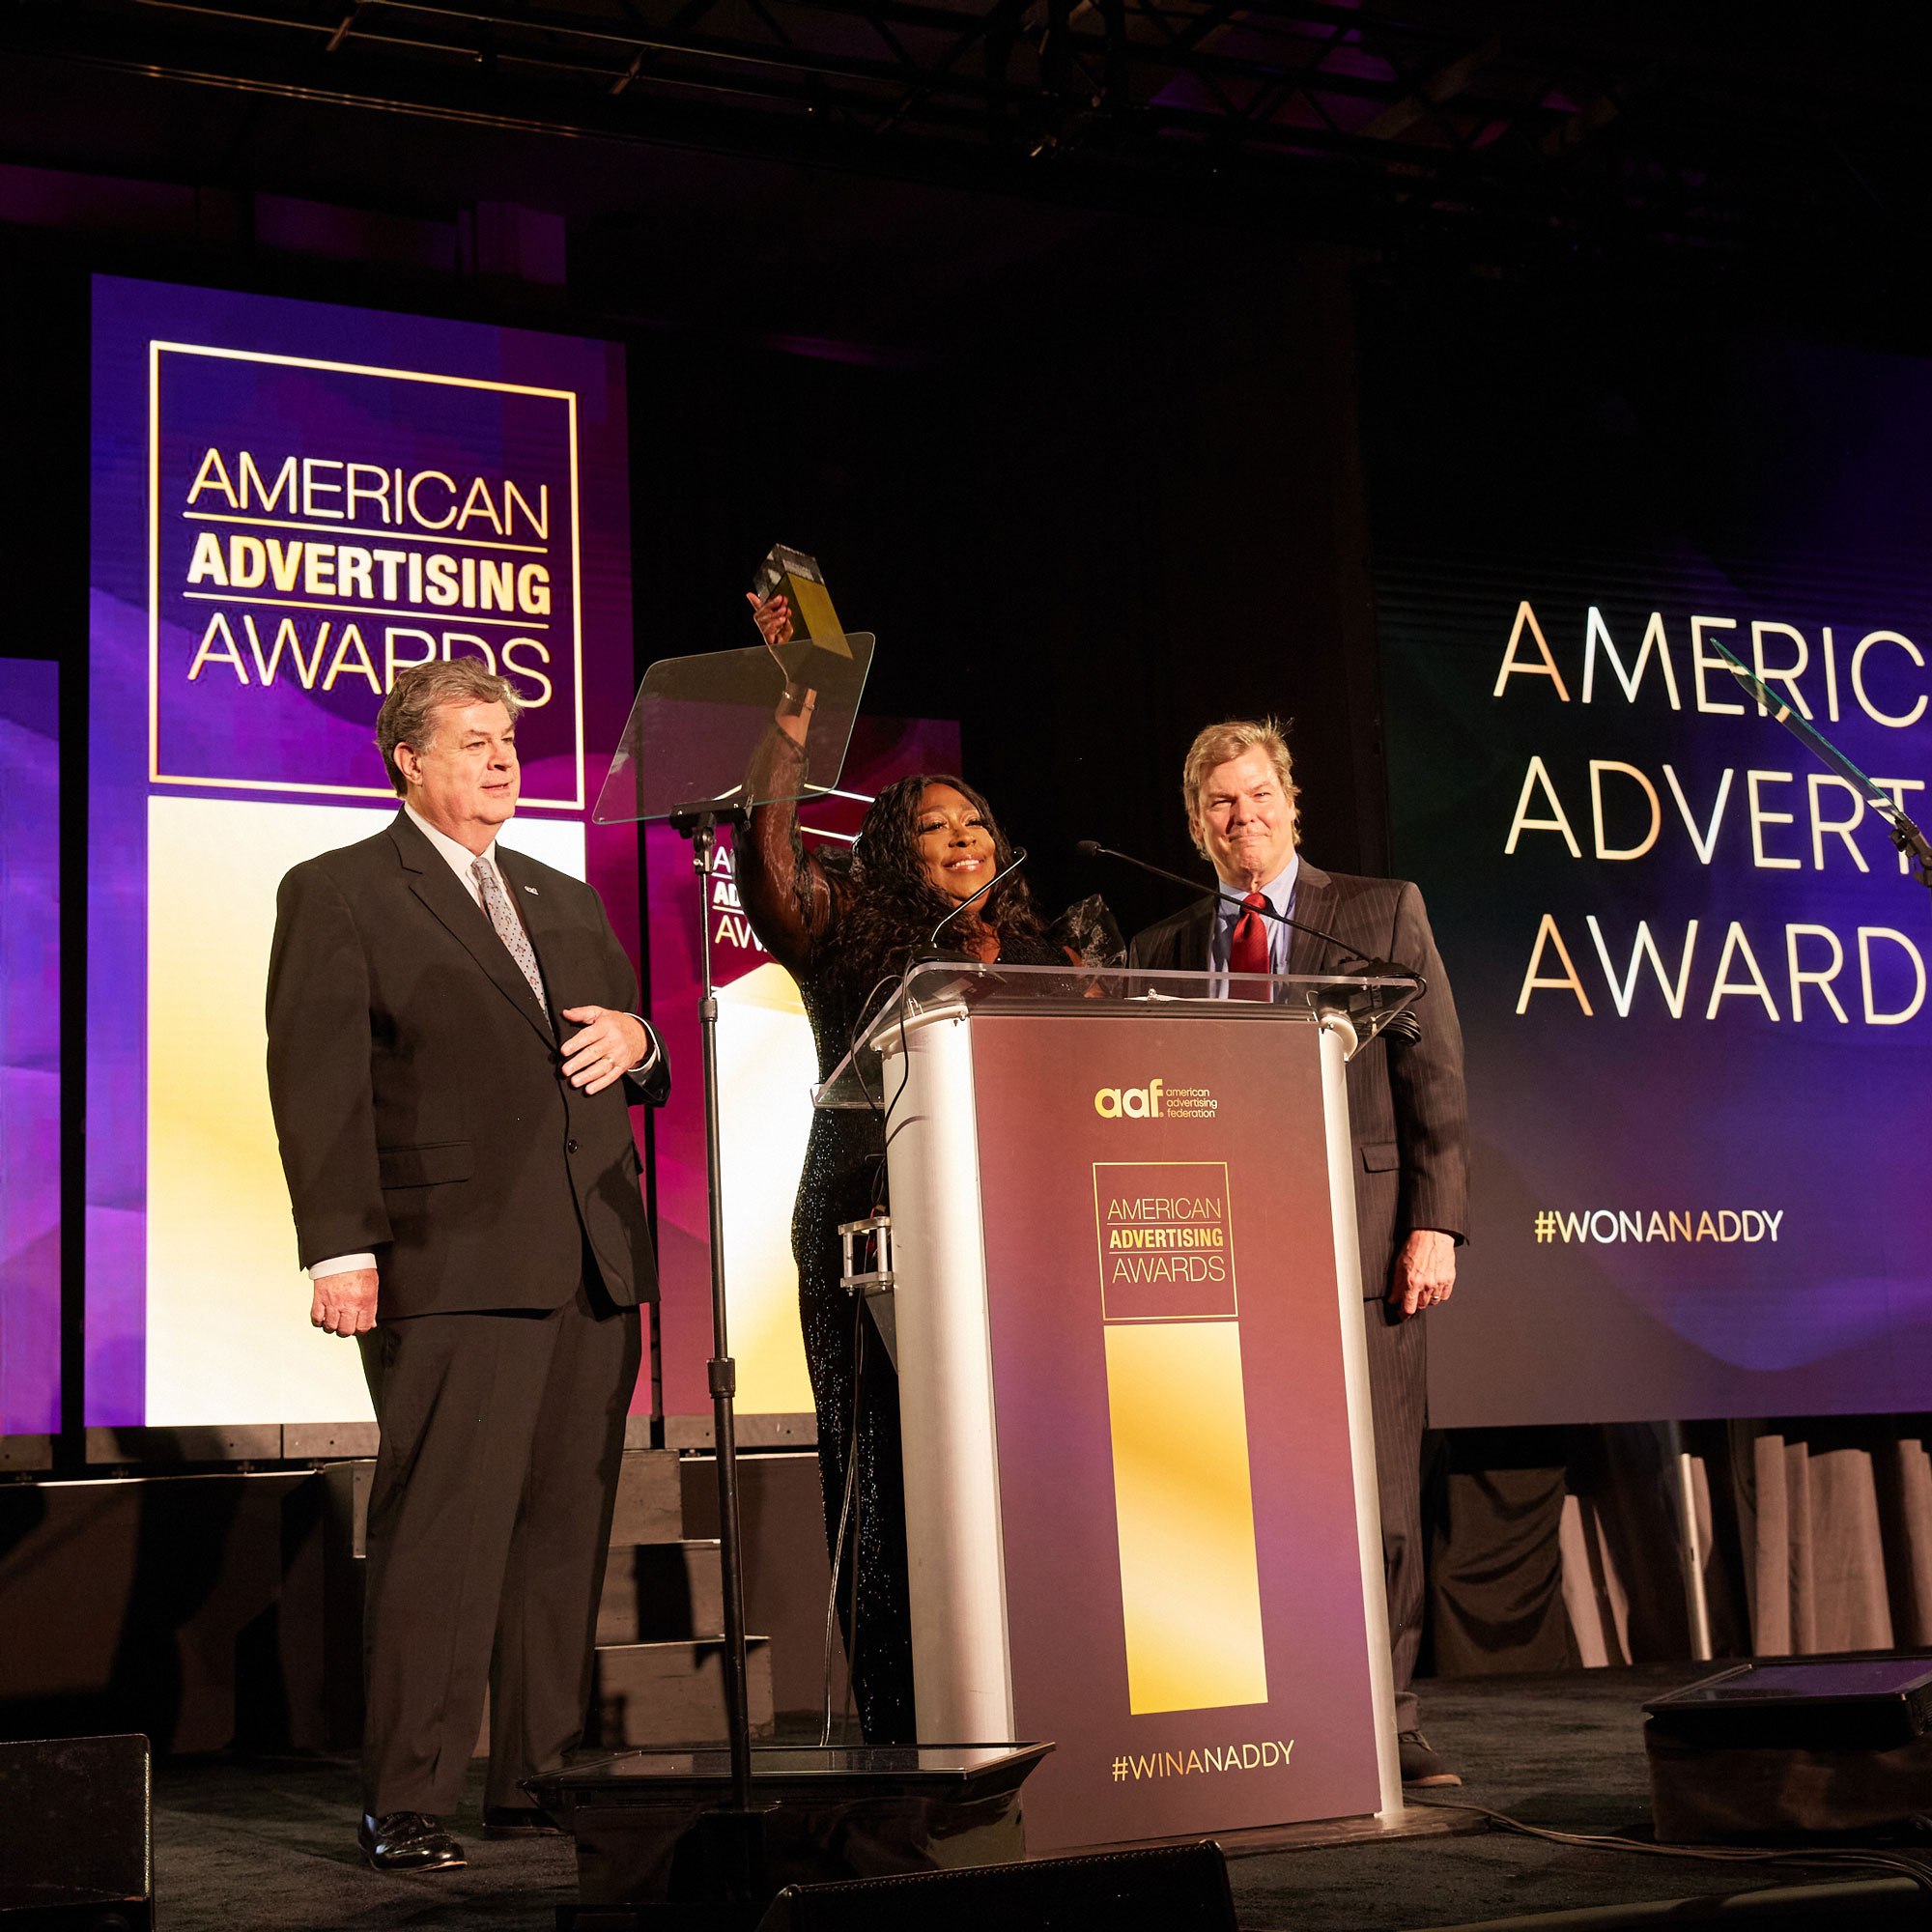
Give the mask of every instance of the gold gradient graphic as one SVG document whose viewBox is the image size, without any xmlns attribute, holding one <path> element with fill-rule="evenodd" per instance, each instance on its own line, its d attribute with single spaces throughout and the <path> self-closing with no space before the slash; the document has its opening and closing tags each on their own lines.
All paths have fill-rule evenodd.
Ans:
<svg viewBox="0 0 1932 1932">
<path fill-rule="evenodd" d="M 1094 1194 L 1130 1710 L 1135 1715 L 1266 1702 L 1267 1695 L 1241 1363 L 1229 1175 L 1222 1161 L 1095 1162 Z"/>
<path fill-rule="evenodd" d="M 1109 1322 L 1104 1329 L 1130 1709 L 1134 1715 L 1264 1703 L 1267 1692 L 1237 1321 L 1225 1320 Z"/>
<path fill-rule="evenodd" d="M 814 1407 L 799 1317 L 797 1266 L 791 1250 L 792 1179 L 803 1166 L 812 1117 L 810 1093 L 818 1076 L 815 1050 L 796 983 L 784 967 L 769 960 L 718 991 L 720 1110 L 728 1315 L 740 1412 L 808 1413 Z"/>
<path fill-rule="evenodd" d="M 279 880 L 299 861 L 379 833 L 392 813 L 355 807 L 153 795 L 148 813 L 147 1422 L 152 1426 L 354 1421 L 372 1414 L 357 1350 L 309 1326 L 310 1284 L 298 1266 L 296 1236 L 270 1107 L 266 1070 L 265 989 Z M 530 818 L 504 828 L 502 842 L 580 878 L 584 874 L 583 832 L 580 823 Z"/>
</svg>

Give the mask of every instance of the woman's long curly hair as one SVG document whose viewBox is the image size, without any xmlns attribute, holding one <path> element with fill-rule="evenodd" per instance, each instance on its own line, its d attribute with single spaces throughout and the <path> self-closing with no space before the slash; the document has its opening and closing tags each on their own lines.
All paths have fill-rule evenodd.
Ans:
<svg viewBox="0 0 1932 1932">
<path fill-rule="evenodd" d="M 908 952 L 925 946 L 934 927 L 956 904 L 932 883 L 919 848 L 917 830 L 923 791 L 930 785 L 950 785 L 970 803 L 993 839 L 995 873 L 1011 864 L 1013 852 L 983 796 L 956 776 L 921 774 L 902 778 L 883 789 L 867 813 L 853 850 L 849 878 L 852 895 L 842 933 L 855 960 L 864 960 L 868 975 L 899 971 Z M 1033 905 L 1023 874 L 1002 880 L 972 914 L 1000 933 L 1005 952 L 1015 941 L 1030 953 L 1045 929 Z"/>
</svg>

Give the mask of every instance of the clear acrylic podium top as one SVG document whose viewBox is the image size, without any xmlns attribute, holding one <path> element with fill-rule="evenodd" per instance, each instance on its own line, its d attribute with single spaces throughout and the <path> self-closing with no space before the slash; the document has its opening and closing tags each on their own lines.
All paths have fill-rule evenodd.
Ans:
<svg viewBox="0 0 1932 1932">
<path fill-rule="evenodd" d="M 1339 1034 L 1350 1057 L 1412 1004 L 1422 988 L 1406 977 L 1329 975 L 1262 975 L 1067 965 L 1030 966 L 937 959 L 911 965 L 889 1000 L 825 1082 L 813 1090 L 814 1105 L 823 1108 L 879 1108 L 886 1104 L 885 1067 L 903 1048 L 904 1037 L 914 1025 L 965 1014 L 1032 1014 L 1074 1017 L 1118 1014 L 1124 1008 L 1158 1014 L 1162 1019 L 1239 1017 L 1259 1023 L 1327 1025 Z"/>
<path fill-rule="evenodd" d="M 846 633 L 830 639 L 788 640 L 775 656 L 764 646 L 655 661 L 646 673 L 591 815 L 600 824 L 661 819 L 693 809 L 725 810 L 830 792 L 838 783 L 876 641 L 870 633 Z M 792 783 L 772 797 L 748 796 L 744 783 L 753 753 L 769 728 L 788 676 L 810 690 L 816 701 L 804 756 L 791 769 Z"/>
</svg>

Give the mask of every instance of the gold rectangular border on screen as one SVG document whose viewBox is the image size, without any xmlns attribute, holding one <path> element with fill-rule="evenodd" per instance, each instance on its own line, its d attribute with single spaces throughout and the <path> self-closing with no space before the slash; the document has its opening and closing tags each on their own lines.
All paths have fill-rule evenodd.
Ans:
<svg viewBox="0 0 1932 1932">
<path fill-rule="evenodd" d="M 582 613 L 578 413 L 576 391 L 481 379 L 151 339 L 149 346 L 149 783 L 222 790 L 380 799 L 393 797 L 391 788 L 169 775 L 161 773 L 158 750 L 158 605 L 160 357 L 167 353 L 492 391 L 558 400 L 566 403 L 569 451 L 575 797 L 567 800 L 523 798 L 522 807 L 582 810 L 585 801 L 585 761 L 583 738 Z"/>
</svg>

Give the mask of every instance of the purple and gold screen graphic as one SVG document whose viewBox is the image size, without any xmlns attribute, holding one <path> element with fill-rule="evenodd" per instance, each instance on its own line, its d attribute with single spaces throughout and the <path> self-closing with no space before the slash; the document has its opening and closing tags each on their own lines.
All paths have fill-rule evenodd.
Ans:
<svg viewBox="0 0 1932 1932">
<path fill-rule="evenodd" d="M 741 1412 L 810 1414 L 813 1406 L 799 1322 L 797 1278 L 790 1243 L 792 1208 L 811 1121 L 810 1090 L 819 1079 L 813 1042 L 794 980 L 759 947 L 740 907 L 730 869 L 729 830 L 724 831 L 700 905 L 711 929 L 714 980 L 719 988 L 722 1173 L 729 1321 Z M 655 1125 L 663 1409 L 667 1415 L 711 1415 L 705 1365 L 712 1352 L 709 1213 L 701 1083 L 678 1083 Z M 667 826 L 651 825 L 646 832 L 653 1019 L 676 1066 L 697 1065 L 700 898 L 689 843 Z M 896 779 L 921 771 L 958 771 L 959 748 L 956 723 L 859 717 L 838 786 L 856 797 L 813 802 L 804 809 L 807 848 L 834 852 L 849 849 L 869 797 Z"/>
<path fill-rule="evenodd" d="M 49 662 L 0 659 L 0 1435 L 46 1435 L 61 1427 L 60 1352 L 60 1075 L 58 668 Z"/>
<path fill-rule="evenodd" d="M 975 1018 L 974 1060 L 1015 1733 L 1058 1744 L 1027 1786 L 1028 1840 L 1037 1850 L 1373 1812 L 1378 1802 L 1361 1565 L 1350 1448 L 1316 1033 L 1289 1022 L 1122 1014 Z M 1095 1101 L 1158 1082 L 1213 1108 L 1103 1113 Z"/>
<path fill-rule="evenodd" d="M 369 1414 L 355 1355 L 311 1333 L 267 1099 L 262 1010 L 276 884 L 293 864 L 379 832 L 396 810 L 372 731 L 389 682 L 406 665 L 468 655 L 507 676 L 521 698 L 522 806 L 503 841 L 599 886 L 619 936 L 635 952 L 639 917 L 634 829 L 588 827 L 584 811 L 620 731 L 633 682 L 622 351 L 599 342 L 98 276 L 94 326 L 89 1006 L 94 1094 L 88 1134 L 87 1423 L 99 1427 L 352 1421 Z"/>
<path fill-rule="evenodd" d="M 1668 545 L 1596 546 L 1579 531 L 1446 552 L 1382 542 L 1378 586 L 1395 813 L 1395 868 L 1422 884 L 1466 1035 L 1474 1164 L 1472 1236 L 1454 1303 L 1431 1319 L 1431 1420 L 1445 1426 L 1918 1410 L 1932 1384 L 1932 1283 L 1919 1207 L 1932 1080 L 1932 902 L 1904 870 L 1877 814 L 1743 692 L 1717 657 L 1721 642 L 1916 817 L 1932 819 L 1932 585 L 1924 566 L 1932 490 L 1922 433 L 1932 422 L 1932 364 L 1789 348 L 1740 349 L 1727 374 L 1728 434 L 1749 453 L 1721 506 Z"/>
</svg>

